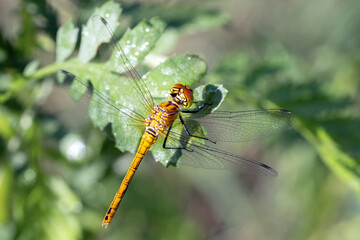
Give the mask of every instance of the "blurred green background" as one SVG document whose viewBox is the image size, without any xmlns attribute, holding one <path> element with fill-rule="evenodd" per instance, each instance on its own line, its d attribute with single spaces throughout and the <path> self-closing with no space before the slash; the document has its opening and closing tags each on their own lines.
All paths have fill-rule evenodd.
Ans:
<svg viewBox="0 0 360 240">
<path fill-rule="evenodd" d="M 186 1 L 122 1 L 121 30 L 134 26 L 143 19 L 158 16 L 167 24 L 165 32 L 145 66 L 152 66 L 172 55 L 186 52 L 201 55 L 208 64 L 208 73 L 201 82 L 223 84 L 229 91 L 222 108 L 229 110 L 256 109 L 278 107 L 294 111 L 297 115 L 293 131 L 261 141 L 224 146 L 227 150 L 269 164 L 279 172 L 279 177 L 273 178 L 187 168 L 165 168 L 148 156 L 142 163 L 111 225 L 106 230 L 101 227 L 102 218 L 132 159 L 132 154 L 120 152 L 86 117 L 86 110 L 71 100 L 67 86 L 57 84 L 55 77 L 55 54 L 57 29 L 71 18 L 79 28 L 103 1 L 19 1 L 1 0 L 0 5 L 0 104 L 0 239 L 176 239 L 334 239 L 353 240 L 360 239 L 360 170 L 359 166 L 360 116 L 360 2 L 355 0 L 285 1 L 278 0 Z"/>
</svg>

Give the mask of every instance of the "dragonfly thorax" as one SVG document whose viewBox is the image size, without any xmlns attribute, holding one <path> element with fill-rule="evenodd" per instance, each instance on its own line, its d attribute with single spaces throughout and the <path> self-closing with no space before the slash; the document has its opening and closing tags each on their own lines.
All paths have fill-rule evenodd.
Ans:
<svg viewBox="0 0 360 240">
<path fill-rule="evenodd" d="M 189 86 L 185 86 L 181 84 L 176 84 L 171 88 L 170 93 L 170 100 L 176 103 L 180 106 L 183 106 L 184 108 L 188 108 L 192 105 L 193 99 L 193 94 L 192 90 Z"/>
<path fill-rule="evenodd" d="M 155 137 L 157 137 L 159 133 L 160 133 L 167 129 L 168 127 L 172 125 L 175 120 L 178 116 L 179 108 L 173 101 L 166 101 L 153 108 L 152 112 L 149 117 L 145 120 L 146 130 L 144 131 L 148 132 Z"/>
</svg>

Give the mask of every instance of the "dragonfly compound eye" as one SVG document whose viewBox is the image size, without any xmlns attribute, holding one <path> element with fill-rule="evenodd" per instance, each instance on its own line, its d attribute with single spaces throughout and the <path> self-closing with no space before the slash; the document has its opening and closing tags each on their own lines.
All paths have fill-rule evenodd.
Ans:
<svg viewBox="0 0 360 240">
<path fill-rule="evenodd" d="M 192 89 L 185 88 L 183 94 L 184 98 L 185 98 L 183 106 L 186 108 L 190 107 L 192 105 L 193 101 L 193 94 L 191 90 Z"/>
<path fill-rule="evenodd" d="M 179 104 L 183 105 L 183 107 L 187 108 L 191 106 L 193 101 L 193 94 L 191 89 L 189 86 L 185 86 L 181 84 L 176 84 L 171 88 L 170 93 L 171 98 Z"/>
</svg>

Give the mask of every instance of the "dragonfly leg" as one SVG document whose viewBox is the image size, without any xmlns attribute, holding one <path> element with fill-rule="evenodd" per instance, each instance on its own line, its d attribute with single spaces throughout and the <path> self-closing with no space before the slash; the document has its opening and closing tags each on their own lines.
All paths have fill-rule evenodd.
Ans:
<svg viewBox="0 0 360 240">
<path fill-rule="evenodd" d="M 184 149 L 190 152 L 194 151 L 192 149 L 188 149 L 185 147 L 167 147 L 166 144 L 168 137 L 170 133 L 170 131 L 172 127 L 172 125 L 171 125 L 168 130 L 165 138 L 163 144 L 163 148 L 166 149 Z"/>
<path fill-rule="evenodd" d="M 216 144 L 216 142 L 208 138 L 202 137 L 200 136 L 192 135 L 187 128 L 183 119 L 180 113 L 179 116 L 179 117 L 184 129 L 188 135 L 188 136 L 193 137 L 199 138 L 202 139 L 207 140 L 215 144 Z"/>
</svg>

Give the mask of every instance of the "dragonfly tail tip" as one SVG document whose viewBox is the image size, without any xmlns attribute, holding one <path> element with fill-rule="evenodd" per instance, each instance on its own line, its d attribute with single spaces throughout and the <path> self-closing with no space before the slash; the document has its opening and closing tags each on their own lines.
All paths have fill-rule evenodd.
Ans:
<svg viewBox="0 0 360 240">
<path fill-rule="evenodd" d="M 103 23 L 103 24 L 107 25 L 107 21 L 102 17 L 100 15 L 100 19 Z"/>
<path fill-rule="evenodd" d="M 278 109 L 278 112 L 282 114 L 292 114 L 292 112 L 288 110 L 282 109 Z"/>
</svg>

